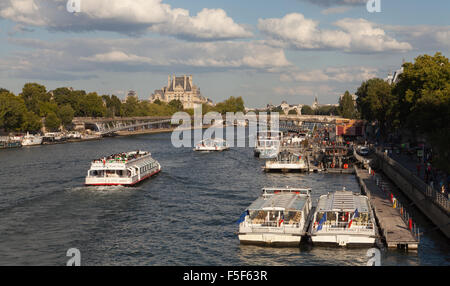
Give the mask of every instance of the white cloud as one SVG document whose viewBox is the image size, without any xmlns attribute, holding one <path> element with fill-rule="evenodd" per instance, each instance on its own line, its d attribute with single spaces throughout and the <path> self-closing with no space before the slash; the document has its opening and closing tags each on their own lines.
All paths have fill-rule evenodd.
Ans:
<svg viewBox="0 0 450 286">
<path fill-rule="evenodd" d="M 328 7 L 330 6 L 347 5 L 356 6 L 366 4 L 368 0 L 299 0 L 305 2 L 309 2 L 316 5 L 320 6 L 324 6 Z"/>
<path fill-rule="evenodd" d="M 150 31 L 166 35 L 172 35 L 192 40 L 219 40 L 251 37 L 252 33 L 242 25 L 236 23 L 221 9 L 204 9 L 194 16 L 190 16 L 187 9 L 173 8 L 167 4 L 162 3 L 162 0 L 81 0 L 81 13 L 70 14 L 66 9 L 67 0 L 9 0 L 0 3 L 0 17 L 22 24 L 47 28 L 52 30 L 73 31 L 89 31 L 93 30 L 112 31 L 132 35 L 138 35 Z"/>
<path fill-rule="evenodd" d="M 32 50 L 17 51 L 10 55 L 3 57 L 4 62 L 0 64 L 0 71 L 11 73 L 14 77 L 32 76 L 36 79 L 53 77 L 55 81 L 63 74 L 65 80 L 72 74 L 75 79 L 86 74 L 93 74 L 100 71 L 128 73 L 126 72 L 172 72 L 176 70 L 188 70 L 192 72 L 209 72 L 240 69 L 252 71 L 269 71 L 291 67 L 293 65 L 286 59 L 283 49 L 269 46 L 257 41 L 245 42 L 228 41 L 208 42 L 184 42 L 179 40 L 167 38 L 83 39 L 68 39 L 52 42 L 33 39 L 20 39 L 12 38 L 9 43 L 24 46 Z M 15 66 L 14 70 L 10 70 L 9 66 Z"/>
<path fill-rule="evenodd" d="M 417 25 L 415 26 L 401 26 L 385 25 L 384 28 L 390 31 L 395 34 L 398 38 L 402 39 L 406 39 L 413 44 L 415 49 L 424 50 L 433 50 L 438 51 L 443 49 L 448 50 L 450 49 L 450 26 Z"/>
<path fill-rule="evenodd" d="M 332 81 L 341 83 L 360 82 L 376 77 L 378 71 L 376 68 L 364 67 L 329 67 L 324 69 L 318 69 L 307 71 L 300 71 L 288 73 L 285 73 L 280 76 L 280 80 L 283 82 L 321 82 Z"/>
<path fill-rule="evenodd" d="M 274 93 L 278 95 L 301 96 L 306 96 L 310 97 L 318 95 L 336 95 L 336 97 L 339 93 L 335 88 L 328 85 L 300 85 L 302 86 L 284 87 L 286 86 L 277 87 L 273 88 Z"/>
<path fill-rule="evenodd" d="M 338 30 L 323 30 L 318 27 L 319 22 L 305 18 L 301 13 L 292 13 L 280 18 L 259 19 L 258 28 L 262 33 L 266 35 L 268 42 L 274 45 L 296 49 L 314 50 L 341 50 L 347 52 L 365 53 L 391 51 L 407 51 L 413 48 L 408 42 L 400 42 L 386 34 L 384 30 L 380 28 L 375 24 L 364 19 L 355 19 L 345 18 L 334 23 Z"/>
<path fill-rule="evenodd" d="M 347 6 L 339 6 L 337 7 L 333 7 L 327 8 L 321 11 L 321 14 L 325 15 L 336 14 L 344 13 L 352 9 L 351 7 Z"/>
</svg>

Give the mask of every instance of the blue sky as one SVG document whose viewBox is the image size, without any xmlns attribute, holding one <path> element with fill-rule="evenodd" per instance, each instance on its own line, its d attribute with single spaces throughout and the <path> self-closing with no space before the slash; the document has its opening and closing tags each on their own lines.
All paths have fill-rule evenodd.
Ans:
<svg viewBox="0 0 450 286">
<path fill-rule="evenodd" d="M 140 99 L 147 99 L 154 90 L 166 85 L 168 74 L 192 74 L 203 95 L 217 102 L 232 96 L 242 96 L 249 107 L 262 107 L 268 103 L 279 104 L 283 99 L 293 104 L 311 104 L 316 95 L 321 103 L 336 103 L 338 96 L 346 90 L 354 92 L 361 82 L 372 77 L 382 77 L 399 68 L 403 60 L 411 61 L 420 54 L 432 54 L 439 51 L 448 57 L 450 46 L 450 1 L 444 0 L 421 1 L 415 0 L 381 0 L 381 13 L 368 13 L 365 0 L 286 0 L 272 1 L 250 0 L 194 1 L 172 0 L 81 0 L 81 12 L 74 15 L 65 11 L 66 0 L 5 0 L 0 2 L 0 86 L 19 94 L 25 82 L 38 82 L 47 86 L 49 90 L 63 86 L 106 94 L 115 94 L 122 98 L 128 89 L 136 90 Z"/>
</svg>

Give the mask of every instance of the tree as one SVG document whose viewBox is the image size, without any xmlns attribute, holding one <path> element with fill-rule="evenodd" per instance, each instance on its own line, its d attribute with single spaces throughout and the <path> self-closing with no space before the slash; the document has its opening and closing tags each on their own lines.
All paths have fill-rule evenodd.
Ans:
<svg viewBox="0 0 450 286">
<path fill-rule="evenodd" d="M 106 108 L 101 97 L 96 94 L 98 93 L 94 92 L 92 92 L 80 97 L 79 105 L 81 116 L 94 117 L 103 117 L 106 113 Z"/>
<path fill-rule="evenodd" d="M 339 100 L 339 104 L 338 111 L 339 115 L 345 118 L 355 118 L 356 116 L 356 111 L 352 96 L 350 94 L 347 90 Z"/>
<path fill-rule="evenodd" d="M 45 118 L 45 127 L 50 130 L 53 131 L 57 130 L 60 126 L 61 124 L 61 120 L 58 118 L 56 114 L 52 112 L 53 113 L 49 113 Z"/>
<path fill-rule="evenodd" d="M 28 131 L 33 132 L 38 131 L 42 128 L 42 124 L 41 117 L 37 115 L 33 112 L 32 111 L 28 111 L 24 114 L 22 123 L 19 130 L 24 131 Z"/>
<path fill-rule="evenodd" d="M 228 112 L 235 112 L 233 113 L 239 112 L 243 112 L 245 111 L 244 102 L 241 96 L 236 98 L 232 96 L 226 100 L 222 102 L 217 103 L 215 107 L 214 106 L 214 111 L 216 111 L 222 114 L 224 114 Z"/>
<path fill-rule="evenodd" d="M 60 107 L 57 113 L 58 117 L 60 120 L 63 126 L 67 126 L 72 123 L 72 122 L 74 115 L 74 111 L 70 105 L 69 104 L 63 105 L 65 106 Z"/>
<path fill-rule="evenodd" d="M 0 88 L 0 93 L 9 93 L 10 91 L 6 89 L 2 88 Z"/>
<path fill-rule="evenodd" d="M 170 101 L 168 105 L 169 105 L 169 106 L 174 108 L 175 112 L 178 111 L 182 111 L 183 109 L 183 103 L 179 100 L 174 100 Z"/>
<path fill-rule="evenodd" d="M 5 131 L 19 130 L 21 125 L 23 122 L 23 118 L 27 110 L 24 102 L 22 98 L 18 97 L 13 94 L 9 92 L 2 92 L 0 95 L 0 128 L 7 130 Z"/>
<path fill-rule="evenodd" d="M 400 76 L 400 80 L 393 88 L 393 94 L 396 96 L 398 104 L 396 106 L 398 121 L 402 127 L 410 130 L 413 134 L 420 133 L 426 137 L 433 147 L 433 163 L 450 174 L 450 152 L 448 148 L 450 140 L 450 133 L 448 125 L 450 121 L 450 64 L 448 58 L 437 52 L 434 56 L 424 55 L 418 56 L 413 63 L 407 63 L 403 64 L 403 72 Z"/>
<path fill-rule="evenodd" d="M 139 102 L 137 98 L 133 96 L 129 96 L 126 100 L 122 107 L 123 115 L 123 116 L 128 117 L 137 116 L 138 114 L 139 106 Z"/>
<path fill-rule="evenodd" d="M 321 106 L 314 110 L 314 114 L 317 115 L 333 115 L 338 114 L 338 108 L 335 106 Z"/>
<path fill-rule="evenodd" d="M 45 86 L 41 85 L 37 83 L 26 83 L 24 86 L 20 95 L 24 101 L 28 110 L 32 111 L 37 114 L 41 114 L 39 109 L 41 101 L 42 102 L 46 102 L 50 101 L 51 95 L 47 94 Z"/>
<path fill-rule="evenodd" d="M 291 109 L 290 111 L 289 109 L 288 115 L 297 115 L 298 114 L 296 109 Z"/>
<path fill-rule="evenodd" d="M 301 113 L 304 115 L 314 115 L 314 110 L 308 105 L 303 105 L 302 108 Z"/>
<path fill-rule="evenodd" d="M 391 94 L 391 85 L 382 79 L 374 78 L 363 82 L 356 92 L 357 98 L 357 107 L 363 119 L 370 121 L 378 121 L 382 134 L 384 135 L 395 126 L 396 121 L 395 120 L 396 116 L 395 107 L 397 103 L 396 97 Z"/>
</svg>

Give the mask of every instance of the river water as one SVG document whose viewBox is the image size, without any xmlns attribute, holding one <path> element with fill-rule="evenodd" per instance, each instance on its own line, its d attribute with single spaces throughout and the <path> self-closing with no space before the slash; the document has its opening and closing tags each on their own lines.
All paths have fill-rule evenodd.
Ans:
<svg viewBox="0 0 450 286">
<path fill-rule="evenodd" d="M 253 148 L 233 148 L 227 152 L 211 153 L 198 153 L 189 148 L 176 148 L 172 146 L 169 133 L 110 138 L 96 141 L 29 147 L 18 149 L 0 150 L 2 165 L 0 176 L 0 265 L 65 265 L 68 259 L 66 252 L 70 247 L 81 250 L 81 265 L 262 265 L 266 266 L 289 265 L 367 265 L 366 249 L 351 249 L 302 245 L 297 248 L 274 248 L 240 245 L 236 233 L 238 229 L 236 222 L 240 215 L 259 195 L 263 186 L 303 186 L 312 188 L 313 205 L 321 194 L 340 189 L 345 186 L 347 190 L 360 191 L 354 175 L 322 174 L 268 174 L 262 171 L 263 161 L 253 157 Z M 83 187 L 84 179 L 92 159 L 119 152 L 138 149 L 151 151 L 153 155 L 162 165 L 162 172 L 136 187 Z M 418 252 L 390 251 L 382 249 L 381 264 L 386 265 L 450 265 L 450 247 L 447 240 L 440 234 L 431 230 L 433 226 L 418 212 L 417 217 L 420 229 L 425 230 Z"/>
</svg>

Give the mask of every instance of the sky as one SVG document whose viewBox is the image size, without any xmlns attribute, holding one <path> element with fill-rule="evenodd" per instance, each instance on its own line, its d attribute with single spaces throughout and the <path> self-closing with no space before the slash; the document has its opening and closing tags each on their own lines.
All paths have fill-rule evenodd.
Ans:
<svg viewBox="0 0 450 286">
<path fill-rule="evenodd" d="M 450 1 L 442 0 L 239 0 L 68 0 L 79 4 L 80 11 L 75 13 L 67 11 L 67 0 L 0 0 L 0 86 L 18 94 L 26 82 L 37 82 L 46 86 L 48 90 L 66 86 L 101 94 L 114 94 L 123 99 L 128 90 L 135 90 L 141 100 L 147 99 L 155 90 L 167 85 L 167 75 L 192 75 L 194 84 L 200 87 L 201 93 L 215 102 L 223 101 L 230 96 L 242 96 L 247 107 L 265 107 L 267 103 L 277 105 L 284 101 L 293 104 L 311 104 L 316 96 L 321 104 L 337 103 L 339 96 L 347 90 L 353 94 L 363 81 L 375 77 L 385 78 L 390 73 L 400 68 L 403 61 L 411 62 L 419 55 L 441 53 L 448 57 L 450 49 Z M 380 12 L 368 12 L 367 1 L 380 3 Z"/>
</svg>

